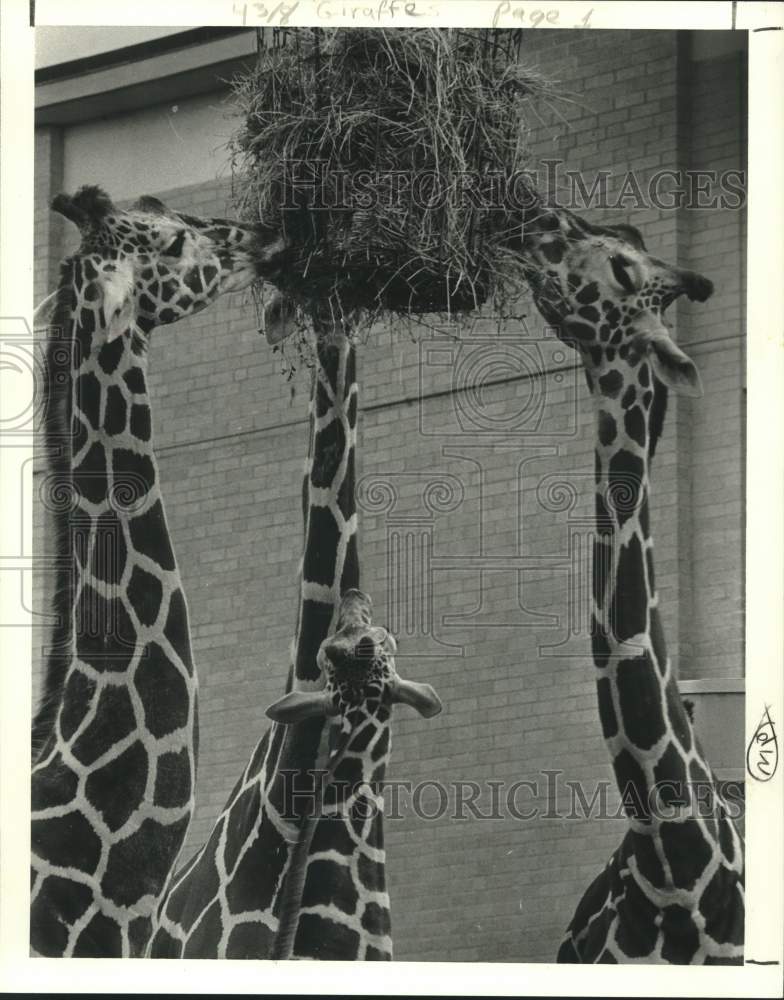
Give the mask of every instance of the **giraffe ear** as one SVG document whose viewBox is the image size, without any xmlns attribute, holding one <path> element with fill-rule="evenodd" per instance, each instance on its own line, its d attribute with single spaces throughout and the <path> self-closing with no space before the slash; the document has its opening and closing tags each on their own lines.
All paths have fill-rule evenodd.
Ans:
<svg viewBox="0 0 784 1000">
<path fill-rule="evenodd" d="M 134 305 L 131 288 L 128 282 L 115 272 L 104 276 L 103 289 L 103 307 L 107 341 L 111 342 L 129 331 L 132 325 L 134 314 Z"/>
<path fill-rule="evenodd" d="M 415 708 L 423 718 L 433 717 L 442 711 L 442 703 L 439 697 L 431 685 L 402 679 L 398 677 L 391 683 L 391 697 L 392 703 L 403 703 Z"/>
<path fill-rule="evenodd" d="M 152 196 L 144 195 L 138 199 L 134 206 L 137 210 L 158 214 L 168 214 L 168 210 L 166 205 L 158 199 Z"/>
<path fill-rule="evenodd" d="M 699 397 L 703 395 L 702 383 L 695 363 L 673 342 L 665 328 L 661 325 L 653 331 L 640 333 L 634 340 L 640 352 L 647 352 L 654 372 L 660 381 L 681 395 Z"/>
<path fill-rule="evenodd" d="M 270 302 L 266 304 L 264 311 L 264 330 L 268 344 L 273 345 L 280 343 L 292 334 L 295 328 L 294 318 L 296 310 L 293 302 L 287 297 L 276 291 Z"/>
<path fill-rule="evenodd" d="M 679 394 L 692 397 L 702 397 L 703 390 L 699 372 L 694 362 L 665 334 L 652 340 L 649 345 L 648 351 L 654 372 L 661 381 Z"/>
<path fill-rule="evenodd" d="M 57 304 L 58 292 L 54 291 L 47 296 L 35 309 L 33 316 L 33 326 L 35 330 L 49 325 L 55 308 Z"/>
<path fill-rule="evenodd" d="M 267 717 L 277 722 L 284 723 L 290 723 L 317 716 L 333 716 L 337 714 L 337 710 L 330 697 L 323 689 L 319 691 L 292 691 L 282 697 L 267 708 L 266 713 Z"/>
</svg>

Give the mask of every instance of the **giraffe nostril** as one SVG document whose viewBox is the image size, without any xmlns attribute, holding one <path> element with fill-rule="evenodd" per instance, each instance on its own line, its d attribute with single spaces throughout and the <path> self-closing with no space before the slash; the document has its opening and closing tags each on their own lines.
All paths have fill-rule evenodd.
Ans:
<svg viewBox="0 0 784 1000">
<path fill-rule="evenodd" d="M 357 657 L 364 660 L 371 659 L 375 656 L 375 645 L 372 639 L 366 636 L 359 641 L 355 647 L 354 652 Z"/>
</svg>

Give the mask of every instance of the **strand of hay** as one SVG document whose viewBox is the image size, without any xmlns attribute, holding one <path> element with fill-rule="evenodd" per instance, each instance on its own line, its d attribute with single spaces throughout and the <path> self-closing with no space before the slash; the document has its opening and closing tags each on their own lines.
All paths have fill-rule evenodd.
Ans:
<svg viewBox="0 0 784 1000">
<path fill-rule="evenodd" d="M 283 230 L 289 247 L 276 282 L 306 314 L 324 301 L 340 316 L 375 318 L 472 311 L 490 300 L 499 316 L 508 316 L 523 283 L 519 262 L 509 245 L 521 216 L 510 210 L 502 179 L 520 176 L 529 161 L 527 116 L 532 100 L 552 92 L 546 80 L 519 63 L 520 32 L 483 29 L 296 29 L 277 31 L 272 48 L 261 51 L 257 67 L 233 81 L 240 126 L 230 141 L 236 206 L 241 215 Z"/>
</svg>

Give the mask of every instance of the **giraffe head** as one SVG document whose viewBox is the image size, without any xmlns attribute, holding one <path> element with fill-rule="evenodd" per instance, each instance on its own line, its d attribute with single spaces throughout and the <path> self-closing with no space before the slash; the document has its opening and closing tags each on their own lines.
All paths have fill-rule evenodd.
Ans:
<svg viewBox="0 0 784 1000">
<path fill-rule="evenodd" d="M 537 309 L 556 329 L 558 336 L 580 351 L 591 389 L 618 357 L 635 368 L 647 358 L 659 382 L 687 395 L 701 395 L 700 377 L 693 362 L 672 340 L 663 319 L 666 308 L 681 295 L 702 303 L 714 292 L 712 283 L 698 273 L 673 267 L 649 253 L 637 228 L 627 225 L 598 227 L 565 210 L 551 211 L 544 208 L 525 232 L 523 254 Z"/>
<path fill-rule="evenodd" d="M 169 324 L 204 308 L 224 292 L 241 290 L 251 284 L 282 249 L 282 241 L 259 225 L 247 225 L 221 219 L 202 219 L 173 211 L 152 196 L 141 197 L 130 209 L 118 209 L 102 189 L 85 185 L 73 197 L 62 193 L 52 201 L 52 209 L 78 225 L 82 241 L 78 253 L 82 263 L 85 304 L 100 308 L 109 341 L 133 329 L 146 335 L 155 326 Z"/>
<path fill-rule="evenodd" d="M 344 731 L 350 734 L 365 717 L 387 712 L 391 704 L 404 703 L 413 707 L 424 717 L 429 718 L 439 713 L 442 707 L 440 699 L 431 685 L 403 679 L 397 673 L 394 661 L 396 642 L 387 629 L 372 625 L 372 606 L 370 598 L 359 590 L 352 589 L 345 592 L 341 600 L 336 629 L 321 645 L 317 658 L 325 686 L 319 691 L 291 691 L 268 708 L 267 715 L 275 721 L 290 723 L 314 716 L 335 717 L 340 720 Z"/>
</svg>

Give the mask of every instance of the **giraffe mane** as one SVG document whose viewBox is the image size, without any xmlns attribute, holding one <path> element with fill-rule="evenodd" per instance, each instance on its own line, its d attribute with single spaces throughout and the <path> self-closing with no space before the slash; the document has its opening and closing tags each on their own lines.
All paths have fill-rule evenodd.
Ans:
<svg viewBox="0 0 784 1000">
<path fill-rule="evenodd" d="M 662 434 L 668 401 L 668 387 L 652 373 L 653 391 L 654 392 L 649 419 L 649 456 L 652 460 L 656 451 L 657 444 Z"/>
<path fill-rule="evenodd" d="M 46 375 L 43 394 L 44 433 L 47 464 L 54 481 L 52 493 L 55 497 L 69 494 L 72 487 L 71 458 L 68 445 L 71 432 L 72 386 L 71 368 L 73 341 L 70 332 L 72 302 L 70 297 L 73 274 L 74 256 L 62 262 L 55 305 L 47 332 L 46 355 Z M 72 635 L 73 582 L 71 568 L 73 556 L 73 545 L 70 527 L 70 513 L 66 504 L 53 503 L 54 545 L 58 569 L 52 600 L 55 619 L 51 634 L 42 692 L 32 724 L 31 745 L 33 761 L 41 753 L 49 737 L 55 720 L 70 659 L 70 642 Z"/>
</svg>

